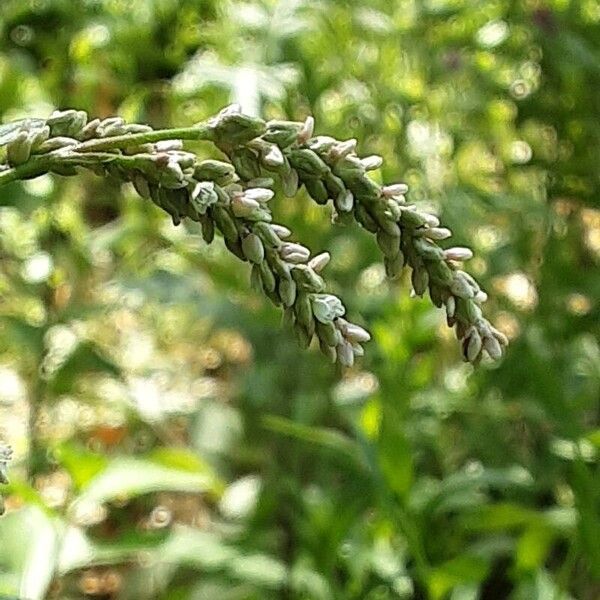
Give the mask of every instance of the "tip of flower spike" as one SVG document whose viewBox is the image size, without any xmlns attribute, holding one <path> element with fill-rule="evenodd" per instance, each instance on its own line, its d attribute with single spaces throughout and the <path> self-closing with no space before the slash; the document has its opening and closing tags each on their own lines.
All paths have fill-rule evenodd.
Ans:
<svg viewBox="0 0 600 600">
<path fill-rule="evenodd" d="M 314 130 L 314 126 L 315 122 L 313 116 L 308 116 L 304 122 L 300 131 L 297 137 L 297 141 L 299 144 L 303 144 L 307 142 L 313 136 Z"/>
</svg>

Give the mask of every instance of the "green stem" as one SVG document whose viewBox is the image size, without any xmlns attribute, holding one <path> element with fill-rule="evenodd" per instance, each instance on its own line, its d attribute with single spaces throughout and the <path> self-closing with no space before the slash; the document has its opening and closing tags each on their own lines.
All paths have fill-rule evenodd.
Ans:
<svg viewBox="0 0 600 600">
<path fill-rule="evenodd" d="M 211 126 L 203 123 L 192 127 L 165 129 L 91 140 L 77 144 L 67 148 L 55 150 L 44 155 L 33 155 L 24 163 L 0 172 L 0 186 L 19 180 L 34 178 L 48 172 L 53 161 L 65 157 L 65 151 L 72 153 L 87 153 L 118 149 L 166 140 L 180 139 L 185 140 L 204 140 L 209 141 L 213 139 Z"/>
<path fill-rule="evenodd" d="M 179 139 L 184 140 L 207 140 L 209 141 L 213 139 L 211 127 L 206 124 L 199 124 L 192 127 L 157 130 L 134 134 L 128 134 L 98 139 L 93 139 L 82 143 L 69 149 L 76 152 L 90 152 L 124 148 L 130 146 L 134 146 L 166 140 Z"/>
</svg>

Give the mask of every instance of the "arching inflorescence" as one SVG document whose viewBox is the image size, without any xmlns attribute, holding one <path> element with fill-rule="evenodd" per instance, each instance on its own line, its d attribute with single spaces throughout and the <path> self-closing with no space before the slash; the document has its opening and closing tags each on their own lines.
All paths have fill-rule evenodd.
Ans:
<svg viewBox="0 0 600 600">
<path fill-rule="evenodd" d="M 367 173 L 383 164 L 380 156 L 357 157 L 355 140 L 339 141 L 330 137 L 313 135 L 313 118 L 307 118 L 305 122 L 268 121 L 246 115 L 234 104 L 205 122 L 188 128 L 156 130 L 147 125 L 125 123 L 120 117 L 89 120 L 85 112 L 74 110 L 55 111 L 48 119 L 27 119 L 0 127 L 0 145 L 6 148 L 6 162 L 0 165 L 0 185 L 50 172 L 62 175 L 75 175 L 80 167 L 133 184 L 138 193 L 168 212 L 176 225 L 186 217 L 200 224 L 205 242 L 211 243 L 217 230 L 223 236 L 226 247 L 239 258 L 251 264 L 251 283 L 282 309 L 304 347 L 316 336 L 323 354 L 345 366 L 351 366 L 370 337 L 365 329 L 345 319 L 345 308 L 338 296 L 328 293 L 321 273 L 330 259 L 327 251 L 313 256 L 307 247 L 291 240 L 291 230 L 274 222 L 269 204 L 277 188 L 291 198 L 302 185 L 314 201 L 323 205 L 332 202 L 337 220 L 354 220 L 374 235 L 383 254 L 386 272 L 390 278 L 397 278 L 405 267 L 410 268 L 413 292 L 420 297 L 428 291 L 434 305 L 445 309 L 448 325 L 455 328 L 465 360 L 477 363 L 485 351 L 492 359 L 500 358 L 508 340 L 483 317 L 481 307 L 487 297 L 473 278 L 460 268 L 462 263 L 473 255 L 467 247 L 442 248 L 436 243 L 452 235 L 436 218 L 406 200 L 407 186 L 402 183 L 380 186 Z M 182 149 L 184 140 L 211 140 L 229 160 L 200 160 L 195 154 Z"/>
</svg>

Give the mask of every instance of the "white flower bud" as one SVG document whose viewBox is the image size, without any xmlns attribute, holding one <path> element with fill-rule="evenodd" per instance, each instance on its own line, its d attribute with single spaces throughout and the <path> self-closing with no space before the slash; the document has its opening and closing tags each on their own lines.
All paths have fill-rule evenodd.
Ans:
<svg viewBox="0 0 600 600">
<path fill-rule="evenodd" d="M 363 328 L 355 324 L 351 323 L 346 323 L 340 327 L 341 330 L 345 338 L 351 342 L 356 343 L 361 343 L 368 342 L 371 338 L 371 334 Z"/>
<path fill-rule="evenodd" d="M 383 196 L 389 198 L 399 196 L 404 194 L 408 192 L 408 186 L 404 183 L 395 183 L 397 184 L 392 184 L 385 186 L 381 188 L 381 192 Z"/>
<path fill-rule="evenodd" d="M 155 143 L 154 145 L 156 152 L 165 152 L 181 150 L 183 147 L 183 142 L 180 140 L 163 140 Z"/>
<path fill-rule="evenodd" d="M 260 208 L 260 204 L 256 201 L 246 197 L 245 195 L 236 195 L 232 198 L 231 205 L 233 212 L 236 217 L 248 217 L 252 215 L 256 210 Z"/>
<path fill-rule="evenodd" d="M 305 263 L 310 257 L 310 253 L 309 249 L 299 244 L 293 243 L 283 243 L 279 250 L 282 259 L 295 263 Z"/>
<path fill-rule="evenodd" d="M 280 239 L 285 239 L 289 237 L 292 233 L 287 227 L 277 224 L 271 224 L 271 228 Z"/>
<path fill-rule="evenodd" d="M 490 336 L 486 336 L 483 341 L 483 346 L 484 348 L 492 359 L 497 360 L 502 357 L 502 348 L 497 338 L 492 335 Z"/>
<path fill-rule="evenodd" d="M 315 319 L 323 323 L 332 322 L 335 318 L 343 316 L 346 310 L 338 297 L 330 294 L 314 294 L 311 299 L 312 303 L 312 308 Z"/>
<path fill-rule="evenodd" d="M 372 155 L 362 158 L 360 161 L 361 164 L 366 171 L 375 170 L 381 167 L 383 163 L 383 158 L 378 155 Z"/>
<path fill-rule="evenodd" d="M 274 192 L 270 189 L 259 187 L 251 188 L 244 191 L 244 198 L 255 201 L 261 203 L 265 203 L 271 200 L 274 196 Z"/>
<path fill-rule="evenodd" d="M 486 302 L 488 299 L 488 295 L 484 291 L 480 290 L 476 293 L 474 300 L 478 303 L 481 304 Z"/>
<path fill-rule="evenodd" d="M 331 257 L 328 252 L 324 252 L 319 254 L 314 257 L 309 261 L 308 266 L 313 269 L 316 273 L 320 273 L 330 261 Z"/>
<path fill-rule="evenodd" d="M 481 351 L 482 347 L 482 340 L 480 335 L 475 328 L 471 328 L 470 332 L 463 342 L 464 353 L 465 359 L 472 363 L 479 355 Z"/>
<path fill-rule="evenodd" d="M 285 161 L 284 157 L 279 147 L 274 144 L 270 146 L 268 151 L 263 155 L 262 159 L 263 163 L 267 166 L 276 167 L 280 167 L 284 165 Z"/>
<path fill-rule="evenodd" d="M 463 247 L 454 247 L 444 251 L 444 257 L 446 260 L 463 261 L 470 260 L 473 256 L 473 252 L 469 248 Z"/>
<path fill-rule="evenodd" d="M 435 228 L 439 226 L 440 222 L 438 218 L 434 215 L 427 213 L 422 212 L 424 213 L 420 213 L 420 216 L 425 220 L 425 224 L 431 228 Z"/>
<path fill-rule="evenodd" d="M 492 335 L 496 338 L 501 345 L 505 347 L 509 345 L 509 341 L 506 335 L 497 329 L 493 327 L 491 327 L 491 331 Z"/>
<path fill-rule="evenodd" d="M 339 160 L 347 156 L 355 151 L 357 146 L 357 139 L 350 139 L 343 142 L 339 142 L 332 147 L 330 151 L 330 155 L 333 160 Z"/>
<path fill-rule="evenodd" d="M 344 340 L 337 347 L 337 358 L 339 363 L 344 366 L 349 367 L 353 366 L 354 362 L 354 350 L 351 344 Z"/>
<path fill-rule="evenodd" d="M 335 203 L 336 207 L 342 212 L 349 212 L 352 210 L 354 203 L 354 199 L 353 195 L 351 191 L 345 188 L 337 197 Z"/>
<path fill-rule="evenodd" d="M 443 240 L 448 238 L 452 236 L 452 232 L 448 228 L 440 227 L 434 227 L 421 230 L 421 234 L 426 237 L 432 240 Z"/>
</svg>

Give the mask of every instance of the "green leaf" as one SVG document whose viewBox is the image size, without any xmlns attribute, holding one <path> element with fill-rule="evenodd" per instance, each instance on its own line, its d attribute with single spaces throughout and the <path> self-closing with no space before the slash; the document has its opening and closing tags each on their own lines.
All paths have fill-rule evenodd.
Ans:
<svg viewBox="0 0 600 600">
<path fill-rule="evenodd" d="M 54 449 L 54 455 L 56 459 L 68 472 L 77 488 L 80 489 L 86 485 L 99 473 L 106 468 L 108 462 L 107 458 L 97 453 L 92 452 L 84 448 L 80 445 L 76 445 L 72 443 L 65 442 Z"/>
<path fill-rule="evenodd" d="M 196 493 L 210 492 L 217 495 L 222 487 L 212 474 L 204 472 L 192 472 L 184 470 L 170 468 L 149 460 L 123 457 L 112 460 L 103 471 L 90 480 L 73 504 L 84 503 L 101 503 L 119 498 L 129 498 L 160 491 L 172 491 Z"/>
</svg>

